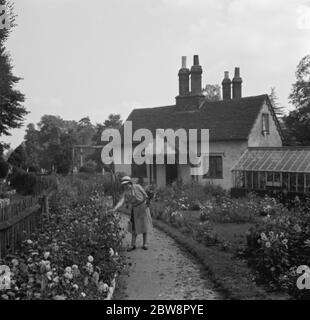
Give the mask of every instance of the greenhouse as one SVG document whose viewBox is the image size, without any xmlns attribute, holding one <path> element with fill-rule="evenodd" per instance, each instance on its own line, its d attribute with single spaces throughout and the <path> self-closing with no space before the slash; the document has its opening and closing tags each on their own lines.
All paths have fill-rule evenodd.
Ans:
<svg viewBox="0 0 310 320">
<path fill-rule="evenodd" d="M 232 170 L 233 182 L 234 189 L 238 189 L 258 191 L 268 191 L 272 190 L 281 192 L 305 194 L 310 192 L 310 147 L 296 147 L 262 148 L 259 147 L 255 148 L 248 148 L 239 160 Z"/>
</svg>

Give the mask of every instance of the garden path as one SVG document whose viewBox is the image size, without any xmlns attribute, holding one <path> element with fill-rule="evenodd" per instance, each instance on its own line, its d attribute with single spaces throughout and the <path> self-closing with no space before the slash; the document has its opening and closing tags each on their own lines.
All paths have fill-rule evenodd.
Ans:
<svg viewBox="0 0 310 320">
<path fill-rule="evenodd" d="M 155 228 L 149 238 L 149 250 L 146 251 L 141 248 L 142 244 L 142 235 L 137 238 L 137 250 L 125 253 L 126 262 L 126 266 L 118 281 L 118 287 L 114 296 L 114 300 L 192 300 L 196 299 L 201 300 L 206 300 L 221 299 L 220 295 L 212 289 L 212 282 L 209 280 L 199 264 L 193 257 L 182 249 L 171 237 Z M 123 243 L 126 249 L 130 244 L 130 234 L 127 233 Z M 127 216 L 122 218 L 122 227 L 125 228 L 129 219 Z"/>
</svg>

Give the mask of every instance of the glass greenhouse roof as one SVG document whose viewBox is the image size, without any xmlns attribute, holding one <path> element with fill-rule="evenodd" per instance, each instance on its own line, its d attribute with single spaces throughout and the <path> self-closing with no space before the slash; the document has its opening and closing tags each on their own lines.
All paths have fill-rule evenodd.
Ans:
<svg viewBox="0 0 310 320">
<path fill-rule="evenodd" d="M 261 148 L 250 148 L 242 155 L 237 164 L 233 167 L 232 171 L 259 171 L 282 172 L 310 173 L 310 148 L 306 147 L 302 148 L 285 147 L 281 148 Z"/>
</svg>

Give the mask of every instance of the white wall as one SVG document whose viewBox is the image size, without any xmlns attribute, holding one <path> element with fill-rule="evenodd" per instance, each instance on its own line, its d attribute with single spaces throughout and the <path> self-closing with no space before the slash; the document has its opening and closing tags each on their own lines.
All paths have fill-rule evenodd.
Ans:
<svg viewBox="0 0 310 320">
<path fill-rule="evenodd" d="M 211 156 L 216 155 L 222 156 L 223 162 L 223 179 L 207 179 L 199 176 L 199 183 L 203 184 L 210 183 L 215 185 L 219 185 L 223 188 L 229 190 L 232 186 L 232 175 L 231 168 L 236 164 L 240 157 L 247 148 L 247 141 L 226 141 L 220 142 L 210 142 L 209 151 Z"/>
<path fill-rule="evenodd" d="M 282 142 L 281 137 L 278 131 L 274 120 L 267 105 L 268 104 L 264 104 L 260 112 L 250 133 L 248 141 L 248 146 L 251 147 L 280 147 L 282 146 Z M 263 135 L 262 132 L 262 114 L 264 113 L 268 113 L 269 115 L 269 134 Z"/>
</svg>

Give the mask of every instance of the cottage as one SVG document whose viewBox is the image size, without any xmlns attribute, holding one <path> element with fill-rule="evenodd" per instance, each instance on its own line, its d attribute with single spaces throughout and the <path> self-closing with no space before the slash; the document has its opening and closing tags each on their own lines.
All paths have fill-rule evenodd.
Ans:
<svg viewBox="0 0 310 320">
<path fill-rule="evenodd" d="M 137 178 L 142 177 L 149 183 L 154 183 L 159 187 L 163 187 L 178 179 L 186 183 L 196 179 L 201 184 L 210 183 L 219 185 L 226 189 L 233 188 L 232 169 L 247 149 L 251 147 L 282 147 L 283 137 L 279 123 L 267 94 L 246 97 L 242 97 L 242 80 L 240 76 L 240 69 L 236 67 L 233 79 L 229 79 L 229 74 L 226 70 L 222 84 L 222 91 L 223 101 L 208 101 L 202 91 L 202 68 L 199 64 L 199 57 L 195 54 L 192 69 L 186 68 L 186 58 L 182 56 L 182 66 L 178 73 L 179 79 L 179 92 L 174 105 L 151 108 L 134 109 L 126 120 L 132 122 L 133 131 L 144 128 L 150 129 L 154 137 L 156 129 L 209 129 L 210 146 L 209 169 L 208 174 L 201 176 L 191 176 L 190 165 L 178 164 L 150 164 L 138 165 L 134 163 L 130 165 L 116 165 L 115 169 Z M 124 150 L 127 145 L 123 145 Z"/>
</svg>

